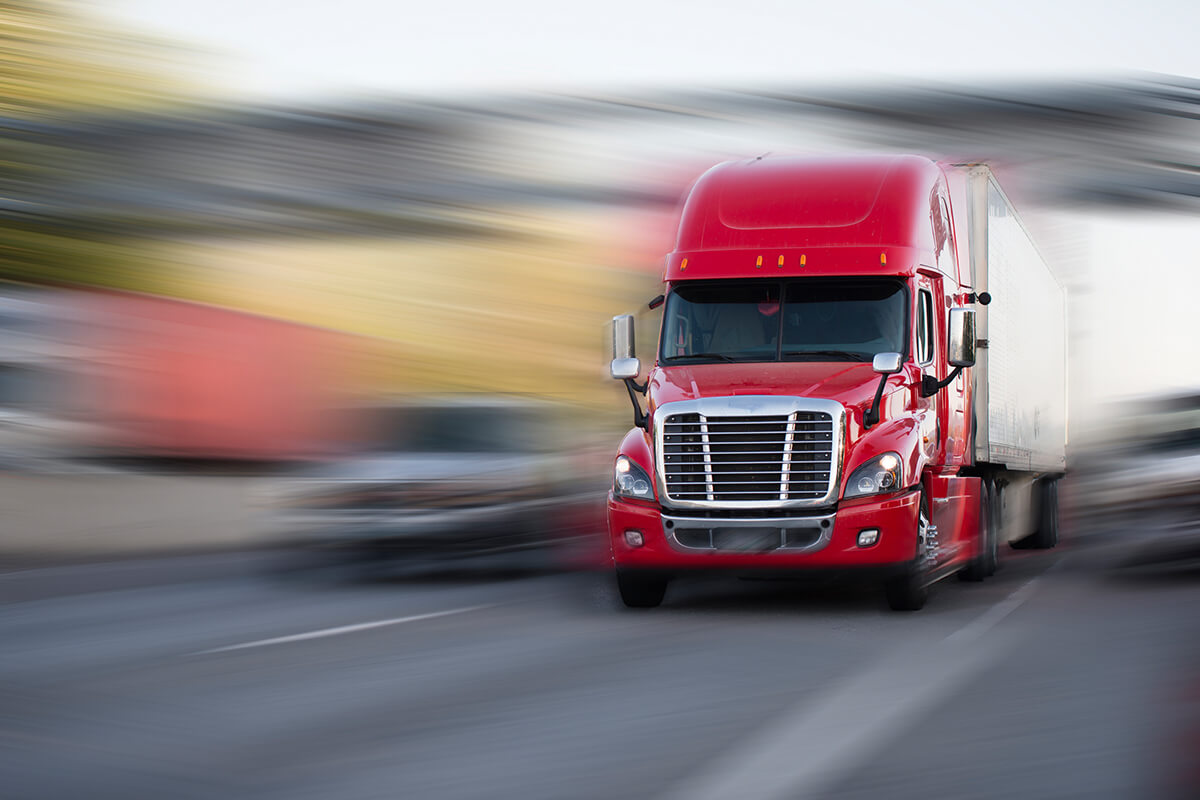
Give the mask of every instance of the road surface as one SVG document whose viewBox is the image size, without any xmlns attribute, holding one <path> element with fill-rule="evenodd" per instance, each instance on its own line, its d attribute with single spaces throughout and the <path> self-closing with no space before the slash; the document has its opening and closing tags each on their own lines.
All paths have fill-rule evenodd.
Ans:
<svg viewBox="0 0 1200 800">
<path fill-rule="evenodd" d="M 278 576 L 267 559 L 235 569 L 197 568 L 187 559 L 15 569 L 0 574 L 0 794 L 7 798 L 546 798 L 1133 798 L 1165 796 L 1199 755 L 1200 583 L 1193 578 L 1121 580 L 1074 565 L 1067 550 L 1012 555 L 996 578 L 982 584 L 944 583 L 922 613 L 890 613 L 878 594 L 733 581 L 673 585 L 663 608 L 646 612 L 618 611 L 608 585 L 588 575 L 429 576 L 355 583 L 336 573 Z"/>
</svg>

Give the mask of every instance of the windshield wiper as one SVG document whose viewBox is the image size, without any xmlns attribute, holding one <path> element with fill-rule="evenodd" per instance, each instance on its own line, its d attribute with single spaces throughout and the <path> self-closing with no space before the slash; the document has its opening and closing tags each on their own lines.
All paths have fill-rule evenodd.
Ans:
<svg viewBox="0 0 1200 800">
<path fill-rule="evenodd" d="M 802 360 L 841 360 L 863 362 L 871 360 L 872 356 L 864 353 L 840 350 L 805 350 L 801 351 L 784 351 L 782 356 Z"/>
<path fill-rule="evenodd" d="M 729 362 L 735 362 L 739 360 L 732 357 L 726 354 L 720 353 L 690 353 L 688 354 L 664 358 L 667 361 L 673 361 L 685 359 L 703 358 L 719 360 Z"/>
</svg>

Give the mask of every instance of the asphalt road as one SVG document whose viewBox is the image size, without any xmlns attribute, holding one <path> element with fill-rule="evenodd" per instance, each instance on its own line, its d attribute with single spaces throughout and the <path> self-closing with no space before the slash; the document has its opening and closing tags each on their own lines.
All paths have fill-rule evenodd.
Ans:
<svg viewBox="0 0 1200 800">
<path fill-rule="evenodd" d="M 1164 796 L 1200 756 L 1200 582 L 1192 578 L 1121 580 L 1074 566 L 1071 550 L 1014 554 L 995 578 L 982 584 L 944 583 L 922 613 L 890 613 L 877 594 L 734 581 L 675 585 L 661 610 L 619 611 L 604 583 L 585 575 L 431 577 L 367 582 L 272 576 L 263 560 L 224 570 L 185 559 L 13 570 L 0 576 L 0 796 L 7 798 L 647 798 L 1136 798 Z"/>
</svg>

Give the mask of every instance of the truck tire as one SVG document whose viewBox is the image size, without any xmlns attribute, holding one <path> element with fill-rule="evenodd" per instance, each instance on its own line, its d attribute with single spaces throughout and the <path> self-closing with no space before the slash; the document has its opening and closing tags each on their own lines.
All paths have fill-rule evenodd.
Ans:
<svg viewBox="0 0 1200 800">
<path fill-rule="evenodd" d="M 1037 489 L 1038 500 L 1036 514 L 1037 527 L 1033 533 L 1013 543 L 1014 549 L 1051 549 L 1057 545 L 1059 529 L 1058 489 L 1056 479 L 1046 479 L 1038 482 Z"/>
<path fill-rule="evenodd" d="M 902 573 L 888 580 L 885 584 L 885 594 L 889 607 L 895 611 L 917 611 L 925 606 L 929 593 L 931 558 L 926 533 L 930 525 L 927 499 L 923 491 L 920 500 L 917 532 L 918 542 L 916 558 Z"/>
<path fill-rule="evenodd" d="M 995 489 L 990 480 L 981 481 L 981 494 L 979 527 L 982 532 L 983 546 L 981 552 L 969 561 L 965 568 L 958 573 L 961 581 L 978 582 L 994 574 L 996 570 L 998 545 L 997 504 L 998 499 Z"/>
<path fill-rule="evenodd" d="M 1036 546 L 1040 549 L 1049 549 L 1054 547 L 1058 544 L 1059 532 L 1059 518 L 1058 485 L 1057 480 L 1046 480 L 1042 486 L 1041 501 L 1039 517 L 1039 525 L 1035 538 Z"/>
<path fill-rule="evenodd" d="M 999 556 L 999 548 L 1005 532 L 1004 523 L 1004 506 L 1003 487 L 1001 481 L 995 481 L 991 483 L 992 498 L 993 528 L 996 538 L 997 544 L 996 557 L 992 564 L 992 574 L 999 570 L 1001 563 Z"/>
<path fill-rule="evenodd" d="M 651 608 L 658 607 L 663 601 L 668 581 L 664 578 L 657 576 L 621 570 L 617 570 L 616 575 L 618 590 L 622 601 L 625 606 L 631 608 Z"/>
</svg>

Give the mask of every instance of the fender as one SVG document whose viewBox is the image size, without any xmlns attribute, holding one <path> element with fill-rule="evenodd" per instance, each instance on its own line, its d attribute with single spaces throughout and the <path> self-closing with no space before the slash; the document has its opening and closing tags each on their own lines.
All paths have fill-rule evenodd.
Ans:
<svg viewBox="0 0 1200 800">
<path fill-rule="evenodd" d="M 629 430 L 622 440 L 615 458 L 624 455 L 631 459 L 645 470 L 652 478 L 655 474 L 649 433 L 640 428 L 635 427 Z"/>
<path fill-rule="evenodd" d="M 653 462 L 650 435 L 647 431 L 636 427 L 629 430 L 623 439 L 614 458 L 614 464 L 617 457 L 623 455 L 629 458 L 645 470 L 650 479 L 655 495 L 655 503 L 659 502 L 657 480 Z M 637 500 L 630 502 L 645 503 L 649 501 Z"/>
<path fill-rule="evenodd" d="M 840 496 L 844 494 L 849 477 L 857 467 L 881 453 L 893 451 L 900 455 L 904 466 L 904 490 L 917 486 L 928 463 L 930 450 L 924 446 L 919 415 L 926 412 L 917 412 L 890 419 L 873 427 L 849 447 L 843 471 Z"/>
</svg>

